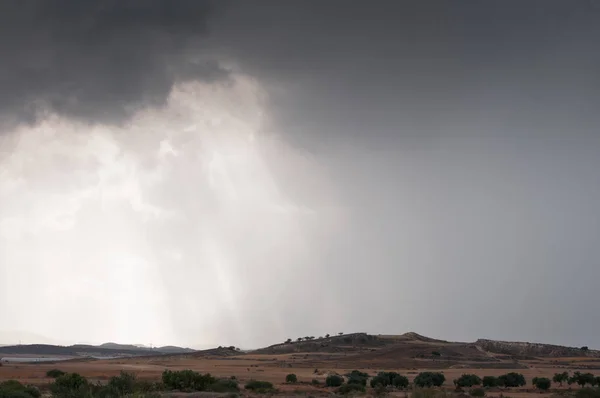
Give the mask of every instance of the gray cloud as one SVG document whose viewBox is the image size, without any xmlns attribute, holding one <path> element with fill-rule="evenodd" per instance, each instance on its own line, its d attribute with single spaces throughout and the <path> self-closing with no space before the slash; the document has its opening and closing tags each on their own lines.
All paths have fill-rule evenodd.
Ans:
<svg viewBox="0 0 600 398">
<path fill-rule="evenodd" d="M 414 2 L 280 1 L 233 2 L 211 14 L 203 3 L 170 3 L 166 15 L 154 1 L 128 15 L 128 7 L 111 5 L 90 21 L 81 17 L 92 3 L 82 3 L 68 14 L 53 9 L 38 29 L 24 29 L 23 47 L 2 67 L 13 72 L 0 75 L 14 94 L 1 96 L 2 115 L 33 118 L 23 107 L 30 99 L 41 99 L 68 118 L 105 123 L 128 120 L 135 108 L 158 107 L 114 134 L 106 151 L 58 137 L 55 145 L 92 153 L 57 166 L 45 150 L 22 144 L 18 159 L 37 158 L 35 163 L 11 163 L 14 182 L 5 185 L 4 208 L 29 217 L 30 229 L 40 229 L 47 189 L 60 186 L 84 196 L 105 189 L 118 199 L 107 211 L 95 196 L 76 210 L 53 206 L 73 219 L 74 229 L 63 233 L 44 233 L 26 242 L 46 253 L 77 243 L 76 262 L 90 262 L 81 278 L 113 260 L 112 251 L 130 251 L 156 265 L 165 309 L 159 313 L 179 343 L 200 344 L 206 341 L 255 347 L 289 337 L 360 330 L 377 333 L 416 332 L 456 340 L 484 337 L 531 340 L 597 346 L 595 310 L 600 228 L 600 148 L 599 79 L 600 10 L 596 1 L 558 1 L 448 2 L 419 0 Z M 174 83 L 181 80 L 222 81 L 220 65 L 231 65 L 230 86 L 222 92 L 209 83 L 174 104 L 165 103 Z M 34 262 L 6 243 L 5 271 L 13 276 L 21 263 L 36 269 Z M 43 3 L 29 3 L 5 21 L 33 21 Z M 21 65 L 48 65 L 37 78 L 21 78 Z M 173 155 L 155 155 L 163 140 L 173 147 Z M 20 184 L 31 184 L 18 195 L 12 193 Z M 104 173 L 104 187 L 91 187 Z M 101 156 L 100 166 L 86 159 Z M 80 40 L 72 40 L 70 32 L 79 32 Z M 67 299 L 62 305 L 84 305 Z M 153 217 L 154 210 L 170 217 Z"/>
<path fill-rule="evenodd" d="M 198 79 L 212 81 L 222 79 L 228 74 L 215 62 L 200 51 L 207 32 L 207 20 L 215 8 L 212 1 L 184 1 L 172 2 L 163 0 L 89 1 L 54 0 L 48 1 L 26 0 L 22 1 L 8 1 L 0 3 L 0 51 L 2 58 L 0 69 L 0 114 L 4 120 L 15 123 L 35 120 L 38 113 L 48 110 L 90 121 L 121 122 L 137 110 L 145 107 L 163 105 L 175 81 Z"/>
</svg>

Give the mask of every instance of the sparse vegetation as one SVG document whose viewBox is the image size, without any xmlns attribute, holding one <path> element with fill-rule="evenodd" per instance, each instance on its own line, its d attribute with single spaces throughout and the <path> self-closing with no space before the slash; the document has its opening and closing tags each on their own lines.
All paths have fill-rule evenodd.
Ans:
<svg viewBox="0 0 600 398">
<path fill-rule="evenodd" d="M 497 380 L 498 382 L 498 386 L 503 387 L 520 387 L 526 385 L 526 381 L 524 376 L 521 373 L 511 372 L 506 374 L 499 376 Z"/>
<path fill-rule="evenodd" d="M 165 370 L 162 375 L 162 381 L 166 389 L 184 391 L 184 392 L 191 391 L 206 391 L 208 387 L 216 382 L 216 379 L 209 374 L 203 375 L 197 372 L 190 370 L 175 371 Z"/>
<path fill-rule="evenodd" d="M 493 376 L 484 376 L 482 380 L 482 383 L 483 387 L 487 387 L 488 388 L 493 387 L 497 387 L 499 383 L 498 378 Z"/>
<path fill-rule="evenodd" d="M 16 380 L 8 380 L 0 383 L 0 398 L 38 398 L 42 395 L 37 387 L 24 385 Z"/>
<path fill-rule="evenodd" d="M 405 388 L 409 386 L 409 382 L 408 378 L 399 374 L 395 372 L 379 372 L 377 376 L 371 379 L 370 383 L 371 387 L 375 388 L 378 386 L 384 386 L 382 387 L 392 386 L 396 388 Z"/>
<path fill-rule="evenodd" d="M 551 381 L 549 378 L 541 377 L 534 377 L 532 380 L 532 385 L 533 385 L 540 390 L 545 391 L 547 391 L 551 386 Z"/>
<path fill-rule="evenodd" d="M 286 383 L 297 383 L 297 376 L 294 374 L 288 374 L 286 377 Z"/>
<path fill-rule="evenodd" d="M 596 378 L 593 374 L 589 373 L 583 373 L 576 371 L 578 372 L 574 372 L 573 376 L 569 377 L 568 382 L 569 385 L 573 384 L 577 384 L 581 387 L 585 387 L 587 384 L 592 385 L 592 386 L 596 384 Z"/>
<path fill-rule="evenodd" d="M 568 381 L 569 377 L 569 376 L 568 372 L 564 372 L 560 373 L 555 373 L 552 380 L 554 383 L 558 383 L 561 387 L 563 384 L 563 383 Z"/>
<path fill-rule="evenodd" d="M 347 376 L 347 383 L 350 384 L 358 384 L 364 386 L 366 386 L 369 376 L 367 373 L 361 372 L 357 370 L 354 370 L 345 376 Z"/>
<path fill-rule="evenodd" d="M 338 388 L 337 392 L 340 394 L 344 395 L 356 393 L 364 393 L 366 390 L 365 386 L 361 384 L 353 383 L 351 384 L 344 384 Z"/>
<path fill-rule="evenodd" d="M 422 388 L 425 387 L 436 387 L 440 386 L 445 382 L 445 378 L 444 374 L 437 372 L 421 372 L 415 377 L 414 382 L 415 385 Z"/>
<path fill-rule="evenodd" d="M 319 385 L 321 384 L 319 380 L 317 379 L 312 379 L 311 384 L 314 385 Z"/>
<path fill-rule="evenodd" d="M 56 378 L 61 376 L 65 374 L 66 373 L 58 369 L 52 369 L 46 372 L 46 376 L 52 378 Z"/>
<path fill-rule="evenodd" d="M 440 357 L 441 355 L 442 354 L 438 351 L 432 351 L 432 356 L 436 357 Z"/>
<path fill-rule="evenodd" d="M 483 397 L 486 395 L 486 391 L 482 388 L 474 388 L 469 391 L 469 395 L 473 397 Z"/>
<path fill-rule="evenodd" d="M 212 392 L 223 393 L 234 393 L 239 391 L 238 382 L 234 379 L 228 378 L 230 379 L 220 379 L 208 386 L 207 390 Z"/>
<path fill-rule="evenodd" d="M 258 393 L 267 393 L 272 392 L 274 391 L 273 384 L 267 381 L 251 380 L 245 385 L 245 389 L 248 390 Z"/>
<path fill-rule="evenodd" d="M 456 387 L 461 387 L 459 388 L 478 386 L 482 384 L 482 381 L 480 377 L 474 374 L 464 374 L 459 377 L 459 378 L 454 380 L 453 382 Z"/>
<path fill-rule="evenodd" d="M 327 387 L 337 387 L 341 386 L 344 382 L 344 378 L 338 375 L 331 375 L 326 378 L 325 383 Z"/>
</svg>

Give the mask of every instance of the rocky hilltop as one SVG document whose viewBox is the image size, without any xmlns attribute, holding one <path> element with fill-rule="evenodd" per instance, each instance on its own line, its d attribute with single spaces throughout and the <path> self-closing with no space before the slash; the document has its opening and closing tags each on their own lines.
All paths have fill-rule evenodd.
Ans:
<svg viewBox="0 0 600 398">
<path fill-rule="evenodd" d="M 494 340 L 480 339 L 474 344 L 489 352 L 514 356 L 550 357 L 580 357 L 584 356 L 593 357 L 600 357 L 600 351 L 596 350 L 588 350 L 580 348 L 538 343 L 498 341 Z"/>
</svg>

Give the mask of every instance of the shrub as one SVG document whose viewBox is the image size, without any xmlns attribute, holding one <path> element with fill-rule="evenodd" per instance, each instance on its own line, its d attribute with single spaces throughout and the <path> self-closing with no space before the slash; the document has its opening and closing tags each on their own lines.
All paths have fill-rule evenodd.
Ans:
<svg viewBox="0 0 600 398">
<path fill-rule="evenodd" d="M 254 391 L 259 392 L 265 392 L 273 389 L 273 384 L 269 382 L 265 381 L 254 380 L 250 380 L 245 386 L 245 389 Z"/>
<path fill-rule="evenodd" d="M 380 372 L 377 376 L 371 379 L 370 385 L 374 388 L 378 386 L 386 387 L 391 385 L 397 388 L 404 388 L 408 387 L 409 383 L 408 378 L 399 374 L 395 372 Z"/>
<path fill-rule="evenodd" d="M 541 377 L 536 377 L 532 379 L 532 384 L 537 388 L 544 391 L 548 390 L 551 386 L 551 381 L 549 378 Z"/>
<path fill-rule="evenodd" d="M 420 372 L 414 380 L 414 384 L 419 387 L 425 387 L 440 386 L 445 382 L 445 377 L 442 373 L 432 372 Z"/>
<path fill-rule="evenodd" d="M 472 397 L 484 397 L 485 395 L 485 390 L 482 388 L 473 388 L 475 389 L 471 389 L 469 393 Z"/>
<path fill-rule="evenodd" d="M 58 369 L 52 369 L 48 371 L 47 371 L 46 375 L 47 377 L 56 378 L 61 376 L 65 374 L 66 373 Z"/>
<path fill-rule="evenodd" d="M 441 353 L 438 351 L 432 351 L 432 356 L 439 357 L 441 356 Z"/>
<path fill-rule="evenodd" d="M 337 393 L 345 395 L 347 394 L 356 393 L 364 393 L 366 390 L 364 385 L 355 383 L 351 383 L 353 384 L 344 384 L 338 388 Z"/>
<path fill-rule="evenodd" d="M 569 377 L 569 376 L 568 372 L 563 372 L 561 373 L 555 373 L 553 377 L 552 381 L 556 383 L 559 383 L 560 386 L 562 386 L 564 382 L 568 381 Z"/>
<path fill-rule="evenodd" d="M 581 351 L 587 351 L 589 350 L 588 346 L 583 346 L 579 349 L 581 349 Z"/>
<path fill-rule="evenodd" d="M 498 386 L 498 381 L 497 377 L 491 376 L 484 376 L 482 380 L 482 383 L 483 387 L 494 387 Z"/>
<path fill-rule="evenodd" d="M 579 390 L 575 393 L 575 398 L 600 398 L 600 389 L 595 388 L 591 388 L 587 387 L 589 388 L 583 388 Z"/>
<path fill-rule="evenodd" d="M 40 390 L 33 386 L 26 386 L 15 380 L 8 380 L 0 383 L 0 398 L 39 398 L 41 395 Z"/>
<path fill-rule="evenodd" d="M 568 379 L 568 384 L 570 385 L 574 383 L 575 383 L 583 387 L 587 384 L 594 385 L 596 381 L 596 379 L 594 375 L 590 373 L 586 373 L 574 372 L 573 376 Z"/>
<path fill-rule="evenodd" d="M 498 386 L 505 387 L 518 387 L 526 385 L 526 381 L 523 375 L 515 372 L 511 372 L 504 375 L 498 376 Z"/>
<path fill-rule="evenodd" d="M 119 376 L 111 377 L 109 381 L 107 386 L 110 391 L 118 396 L 122 396 L 135 393 L 136 387 L 136 379 L 135 375 L 121 371 Z"/>
<path fill-rule="evenodd" d="M 342 385 L 344 381 L 344 380 L 341 376 L 335 375 L 331 375 L 326 378 L 325 383 L 327 387 L 338 387 Z"/>
<path fill-rule="evenodd" d="M 76 373 L 67 373 L 56 378 L 54 382 L 50 386 L 50 390 L 55 398 L 68 397 L 77 397 L 90 395 L 91 386 L 86 378 Z"/>
<path fill-rule="evenodd" d="M 239 390 L 238 382 L 236 380 L 229 378 L 231 379 L 220 379 L 208 386 L 207 390 L 212 392 L 225 393 L 231 393 L 238 392 Z"/>
<path fill-rule="evenodd" d="M 357 370 L 353 370 L 352 372 L 346 375 L 348 379 L 347 378 L 347 383 L 350 384 L 356 384 L 364 386 L 366 386 L 369 376 L 367 373 L 361 372 Z"/>
<path fill-rule="evenodd" d="M 480 377 L 474 374 L 464 374 L 459 377 L 459 378 L 454 380 L 454 385 L 457 387 L 470 387 L 477 386 L 482 384 L 482 381 Z"/>
<path fill-rule="evenodd" d="M 175 371 L 165 370 L 162 375 L 162 381 L 166 389 L 172 390 L 189 391 L 203 391 L 207 390 L 209 386 L 215 383 L 217 380 L 208 373 L 204 375 L 190 370 Z"/>
<path fill-rule="evenodd" d="M 317 379 L 312 379 L 311 384 L 314 385 L 320 385 L 320 381 Z"/>
<path fill-rule="evenodd" d="M 297 376 L 294 374 L 288 374 L 286 377 L 286 382 L 289 383 L 296 383 L 297 381 Z"/>
</svg>

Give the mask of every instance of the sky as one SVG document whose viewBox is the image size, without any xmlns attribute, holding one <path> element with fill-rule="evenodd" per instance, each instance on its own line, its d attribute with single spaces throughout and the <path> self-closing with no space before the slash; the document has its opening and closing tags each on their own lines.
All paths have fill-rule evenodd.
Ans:
<svg viewBox="0 0 600 398">
<path fill-rule="evenodd" d="M 597 281 L 600 277 L 600 40 L 600 2 L 595 0 L 474 1 L 301 1 L 105 0 L 25 0 L 0 2 L 0 334 L 0 343 L 124 343 L 202 347 L 231 345 L 252 349 L 293 338 L 347 332 L 398 334 L 410 331 L 447 340 L 472 341 L 478 338 L 542 342 L 600 348 Z"/>
</svg>

